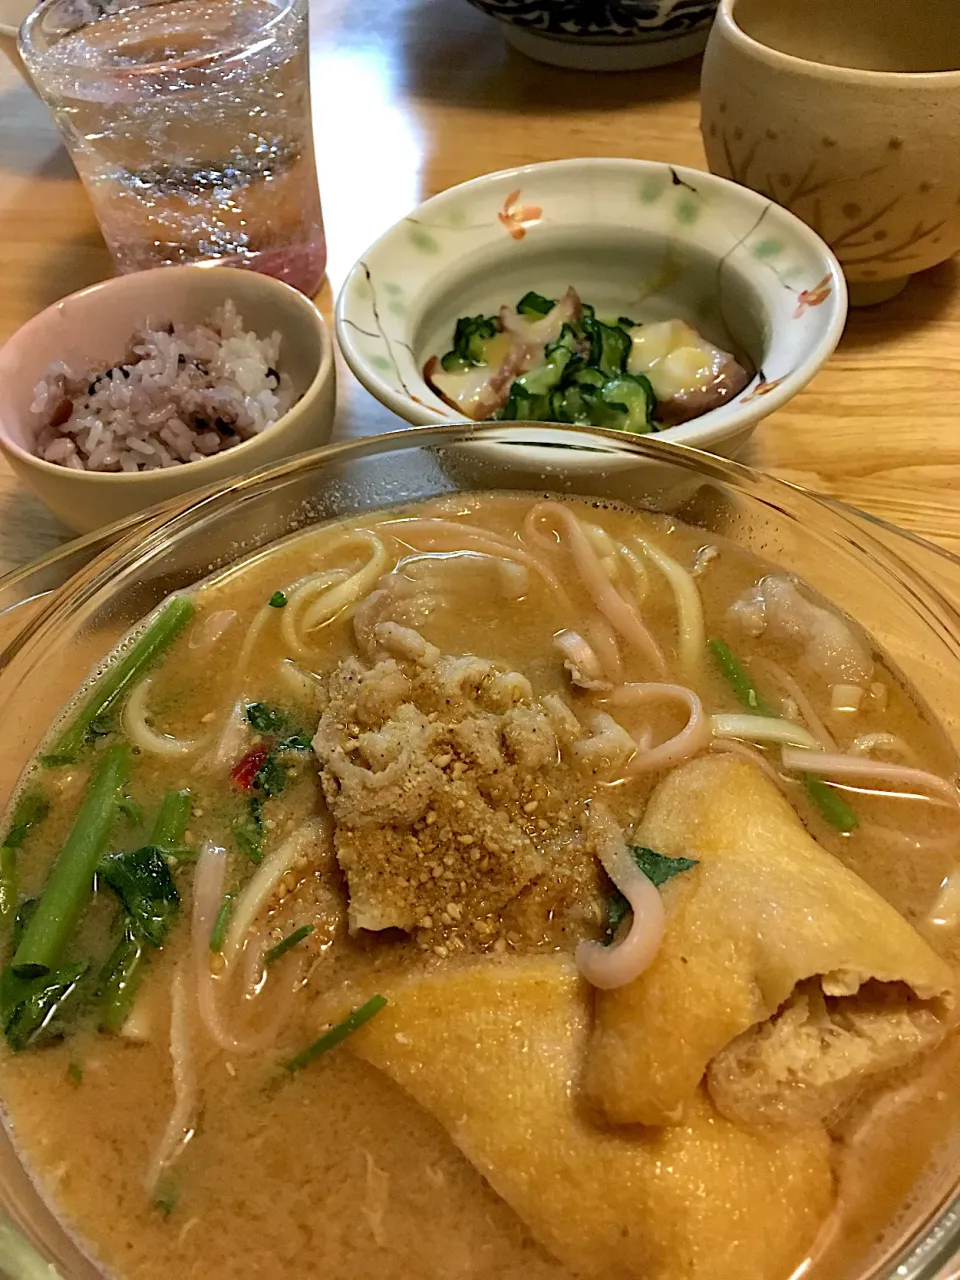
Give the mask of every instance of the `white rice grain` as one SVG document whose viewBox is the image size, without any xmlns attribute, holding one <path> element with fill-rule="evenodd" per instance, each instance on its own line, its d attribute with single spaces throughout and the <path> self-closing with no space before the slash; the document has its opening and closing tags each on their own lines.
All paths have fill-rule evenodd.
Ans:
<svg viewBox="0 0 960 1280">
<path fill-rule="evenodd" d="M 127 473 L 181 465 L 217 454 L 259 434 L 284 415 L 297 399 L 288 375 L 279 370 L 280 333 L 262 339 L 245 329 L 233 303 L 228 300 L 205 324 L 192 328 L 151 321 L 133 336 L 125 362 L 110 369 L 73 370 L 61 361 L 51 364 L 34 391 L 31 412 L 41 420 L 34 450 L 45 461 L 76 469 Z"/>
</svg>

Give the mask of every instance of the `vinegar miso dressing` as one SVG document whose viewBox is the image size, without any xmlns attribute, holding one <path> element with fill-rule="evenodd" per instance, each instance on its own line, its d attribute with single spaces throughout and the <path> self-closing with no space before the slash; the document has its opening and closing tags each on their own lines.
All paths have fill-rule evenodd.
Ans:
<svg viewBox="0 0 960 1280">
<path fill-rule="evenodd" d="M 693 528 L 625 508 L 481 493 L 299 533 L 168 603 L 52 730 L 4 825 L 0 904 L 7 928 L 0 1077 L 11 1136 L 49 1203 L 109 1272 L 136 1280 L 197 1276 L 445 1277 L 562 1280 L 591 1275 L 669 1280 L 786 1279 L 811 1255 L 810 1277 L 856 1276 L 885 1232 L 896 1232 L 940 1185 L 955 1150 L 954 931 L 929 919 L 957 855 L 956 763 L 939 728 L 855 624 L 782 572 Z"/>
</svg>

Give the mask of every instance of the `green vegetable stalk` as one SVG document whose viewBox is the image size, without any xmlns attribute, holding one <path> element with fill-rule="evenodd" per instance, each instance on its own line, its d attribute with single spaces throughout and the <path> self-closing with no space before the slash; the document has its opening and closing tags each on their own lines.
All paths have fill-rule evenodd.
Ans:
<svg viewBox="0 0 960 1280">
<path fill-rule="evenodd" d="M 57 966 L 91 896 L 94 874 L 103 855 L 129 765 L 129 753 L 124 745 L 116 744 L 105 749 L 72 829 L 50 873 L 36 909 L 16 949 L 11 966 L 17 978 L 32 978 L 44 975 Z"/>
<path fill-rule="evenodd" d="M 32 827 L 43 820 L 49 809 L 49 802 L 42 792 L 31 789 L 20 798 L 13 811 L 10 827 L 0 847 L 0 928 L 6 929 L 11 927 L 17 911 L 17 851 L 23 843 Z"/>
<path fill-rule="evenodd" d="M 130 687 L 174 640 L 196 611 L 193 602 L 185 597 L 174 597 L 163 609 L 153 622 L 129 650 L 108 669 L 97 683 L 87 701 L 66 729 L 42 758 L 42 762 L 49 766 L 73 762 L 92 732 L 99 729 L 95 723 L 123 697 Z"/>
</svg>

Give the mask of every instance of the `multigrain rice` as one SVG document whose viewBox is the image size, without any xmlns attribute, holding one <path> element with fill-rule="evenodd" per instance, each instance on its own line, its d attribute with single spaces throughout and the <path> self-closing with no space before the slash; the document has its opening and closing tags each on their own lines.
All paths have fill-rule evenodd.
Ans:
<svg viewBox="0 0 960 1280">
<path fill-rule="evenodd" d="M 193 328 L 182 325 L 147 326 L 135 333 L 122 364 L 77 371 L 60 362 L 51 365 L 35 390 L 31 411 L 41 420 L 34 450 L 41 459 L 70 468 L 103 472 L 134 472 L 180 465 L 217 454 L 255 436 L 277 421 L 297 400 L 289 376 L 278 370 L 280 334 L 261 339 L 245 329 L 233 303 L 229 300 L 203 324 Z"/>
</svg>

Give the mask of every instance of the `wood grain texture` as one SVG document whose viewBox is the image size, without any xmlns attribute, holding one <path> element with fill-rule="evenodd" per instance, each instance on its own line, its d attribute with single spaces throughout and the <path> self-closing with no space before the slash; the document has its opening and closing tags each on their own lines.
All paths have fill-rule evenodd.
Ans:
<svg viewBox="0 0 960 1280">
<path fill-rule="evenodd" d="M 313 0 L 313 94 L 319 172 L 330 246 L 330 282 L 319 299 L 329 317 L 333 293 L 354 260 L 380 232 L 425 196 L 489 170 L 568 156 L 634 156 L 705 167 L 698 129 L 697 61 L 648 72 L 594 76 L 540 67 L 508 49 L 498 26 L 461 0 Z M 960 552 L 960 266 L 954 261 L 914 278 L 900 297 L 880 308 L 853 313 L 838 352 L 805 392 L 759 428 L 742 460 L 856 504 Z M 44 305 L 111 272 L 110 262 L 87 200 L 44 107 L 4 62 L 0 72 L 0 340 Z M 0 571 L 14 567 L 62 542 L 68 532 L 20 487 L 0 461 Z M 397 424 L 342 367 L 336 437 L 374 434 Z"/>
</svg>

